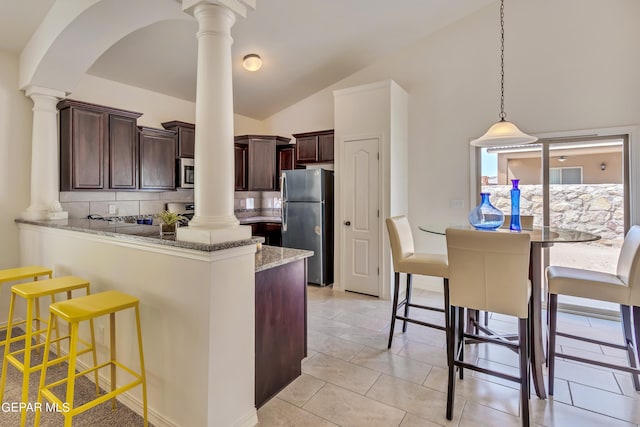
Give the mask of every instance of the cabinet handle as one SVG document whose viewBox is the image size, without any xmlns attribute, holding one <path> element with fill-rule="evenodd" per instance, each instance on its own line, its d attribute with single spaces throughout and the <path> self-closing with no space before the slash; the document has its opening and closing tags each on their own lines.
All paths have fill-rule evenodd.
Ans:
<svg viewBox="0 0 640 427">
<path fill-rule="evenodd" d="M 344 222 L 345 227 L 346 226 L 350 226 L 351 224 L 352 223 L 348 220 Z"/>
</svg>

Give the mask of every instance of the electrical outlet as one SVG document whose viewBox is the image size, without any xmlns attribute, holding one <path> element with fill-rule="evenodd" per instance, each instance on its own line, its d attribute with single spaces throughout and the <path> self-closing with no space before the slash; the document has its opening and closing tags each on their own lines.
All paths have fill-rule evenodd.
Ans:
<svg viewBox="0 0 640 427">
<path fill-rule="evenodd" d="M 112 204 L 108 205 L 108 212 L 110 215 L 114 215 L 117 214 L 117 209 L 116 205 L 110 205 Z"/>
</svg>

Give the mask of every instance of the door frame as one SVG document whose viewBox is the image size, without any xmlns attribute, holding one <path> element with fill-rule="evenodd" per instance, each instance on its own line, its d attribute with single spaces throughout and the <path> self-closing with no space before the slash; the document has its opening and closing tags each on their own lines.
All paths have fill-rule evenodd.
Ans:
<svg viewBox="0 0 640 427">
<path fill-rule="evenodd" d="M 388 238 L 384 232 L 382 217 L 386 214 L 383 208 L 384 204 L 383 173 L 382 161 L 384 157 L 383 150 L 383 134 L 358 134 L 354 135 L 341 136 L 339 141 L 335 142 L 339 144 L 339 150 L 333 150 L 338 154 L 335 159 L 335 173 L 334 177 L 335 187 L 335 211 L 334 228 L 335 232 L 334 255 L 334 289 L 345 291 L 345 269 L 343 263 L 346 242 L 344 236 L 343 220 L 345 215 L 342 199 L 344 192 L 344 183 L 342 179 L 345 174 L 344 168 L 345 148 L 347 143 L 365 140 L 377 139 L 378 161 L 377 173 L 378 183 L 378 207 L 379 215 L 377 224 L 379 236 L 378 255 L 380 272 L 378 276 L 378 299 L 389 299 L 389 286 L 385 278 L 389 267 L 390 251 L 385 251 L 384 247 L 389 247 Z"/>
</svg>

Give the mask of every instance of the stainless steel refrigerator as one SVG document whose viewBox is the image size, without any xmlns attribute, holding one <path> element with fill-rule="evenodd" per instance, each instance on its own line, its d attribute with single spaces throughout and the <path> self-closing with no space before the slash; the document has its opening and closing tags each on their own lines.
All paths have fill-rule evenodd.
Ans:
<svg viewBox="0 0 640 427">
<path fill-rule="evenodd" d="M 334 221 L 334 180 L 333 171 L 322 169 L 299 169 L 283 171 L 281 179 L 282 213 L 282 246 L 287 247 L 314 251 L 314 255 L 308 259 L 308 283 L 324 286 L 333 283 L 334 233 L 333 225 Z"/>
</svg>

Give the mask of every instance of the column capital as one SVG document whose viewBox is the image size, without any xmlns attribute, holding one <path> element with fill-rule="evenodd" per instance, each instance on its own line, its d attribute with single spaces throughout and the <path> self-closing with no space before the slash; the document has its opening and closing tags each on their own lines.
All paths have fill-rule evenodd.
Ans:
<svg viewBox="0 0 640 427">
<path fill-rule="evenodd" d="M 31 98 L 34 95 L 40 95 L 54 97 L 60 99 L 67 97 L 67 93 L 63 91 L 52 89 L 34 85 L 30 85 L 25 87 L 24 91 L 26 96 Z"/>
<path fill-rule="evenodd" d="M 213 5 L 225 7 L 241 17 L 246 18 L 248 9 L 255 10 L 256 4 L 256 0 L 182 0 L 182 7 L 183 11 L 193 16 L 195 12 L 196 7 L 200 5 Z"/>
</svg>

